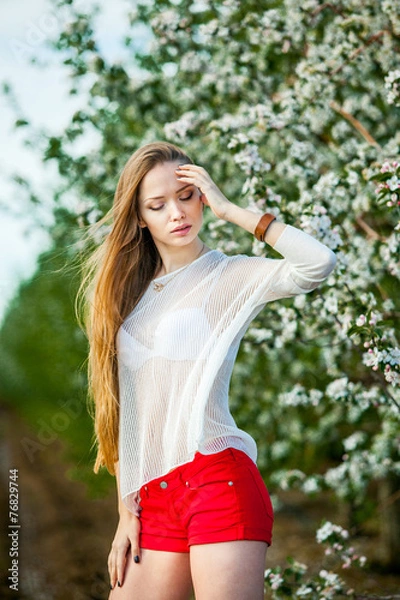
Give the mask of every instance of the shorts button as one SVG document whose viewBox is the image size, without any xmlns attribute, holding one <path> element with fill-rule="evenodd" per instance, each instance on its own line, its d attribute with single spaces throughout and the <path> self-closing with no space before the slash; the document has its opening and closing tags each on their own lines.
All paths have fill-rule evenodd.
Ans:
<svg viewBox="0 0 400 600">
<path fill-rule="evenodd" d="M 166 481 L 162 481 L 160 484 L 160 486 L 162 489 L 166 489 L 168 487 L 168 483 Z"/>
<path fill-rule="evenodd" d="M 229 486 L 233 486 L 233 481 L 229 481 L 228 484 Z"/>
</svg>

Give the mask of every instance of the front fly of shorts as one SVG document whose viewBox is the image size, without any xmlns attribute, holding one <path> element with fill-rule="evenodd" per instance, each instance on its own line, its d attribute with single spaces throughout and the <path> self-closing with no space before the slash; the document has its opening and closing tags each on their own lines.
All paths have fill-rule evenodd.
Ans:
<svg viewBox="0 0 400 600">
<path fill-rule="evenodd" d="M 263 541 L 270 545 L 272 537 L 273 510 L 269 494 L 255 463 L 244 452 L 229 448 L 221 452 L 210 455 L 196 454 L 194 460 L 175 469 L 169 473 L 146 484 L 140 489 L 140 518 L 141 524 L 140 547 L 147 549 L 176 552 L 189 552 L 189 548 L 193 545 L 242 540 L 252 540 Z"/>
</svg>

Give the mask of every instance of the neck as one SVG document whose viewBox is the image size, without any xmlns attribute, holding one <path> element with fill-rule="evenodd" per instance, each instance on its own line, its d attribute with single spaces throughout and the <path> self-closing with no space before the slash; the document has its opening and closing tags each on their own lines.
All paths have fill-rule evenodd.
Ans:
<svg viewBox="0 0 400 600">
<path fill-rule="evenodd" d="M 205 244 L 197 237 L 192 243 L 187 246 L 178 248 L 170 248 L 166 249 L 162 248 L 158 248 L 162 261 L 162 266 L 157 276 L 158 277 L 175 271 L 189 264 L 198 258 L 202 254 L 205 249 Z"/>
</svg>

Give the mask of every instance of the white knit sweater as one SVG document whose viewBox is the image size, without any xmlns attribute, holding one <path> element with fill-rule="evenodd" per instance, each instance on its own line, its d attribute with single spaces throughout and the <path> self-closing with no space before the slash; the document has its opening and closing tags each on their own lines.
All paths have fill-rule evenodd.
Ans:
<svg viewBox="0 0 400 600">
<path fill-rule="evenodd" d="M 287 225 L 274 247 L 285 259 L 271 259 L 239 255 L 231 257 L 213 249 L 187 266 L 154 280 L 165 285 L 162 291 L 155 291 L 152 283 L 121 327 L 117 338 L 120 404 L 120 428 L 119 455 L 121 496 L 131 511 L 137 514 L 137 492 L 142 485 L 193 459 L 196 451 L 210 455 L 230 447 L 244 451 L 256 462 L 256 444 L 248 434 L 237 427 L 229 411 L 228 400 L 229 382 L 240 342 L 249 324 L 267 302 L 307 292 L 317 287 L 332 272 L 336 259 L 330 249 L 296 228 Z"/>
</svg>

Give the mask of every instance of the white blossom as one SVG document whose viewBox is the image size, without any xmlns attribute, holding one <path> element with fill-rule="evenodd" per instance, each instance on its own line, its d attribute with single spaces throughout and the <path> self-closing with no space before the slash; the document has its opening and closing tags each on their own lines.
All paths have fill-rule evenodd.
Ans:
<svg viewBox="0 0 400 600">
<path fill-rule="evenodd" d="M 396 106 L 400 106 L 400 69 L 395 69 L 397 70 L 390 71 L 385 78 L 385 87 L 388 91 L 387 96 L 387 100 L 389 104 L 395 104 Z"/>
<path fill-rule="evenodd" d="M 301 585 L 296 591 L 296 596 L 300 598 L 303 598 L 309 596 L 313 593 L 313 589 L 309 586 L 305 584 L 306 585 Z"/>
<path fill-rule="evenodd" d="M 348 452 L 352 451 L 356 448 L 364 443 L 366 439 L 366 434 L 363 432 L 358 431 L 354 433 L 344 440 L 343 441 L 343 445 L 346 452 Z"/>
<path fill-rule="evenodd" d="M 317 530 L 316 537 L 318 543 L 322 543 L 326 541 L 330 537 L 333 535 L 346 540 L 350 537 L 348 531 L 344 529 L 340 526 L 327 521 Z"/>
</svg>

